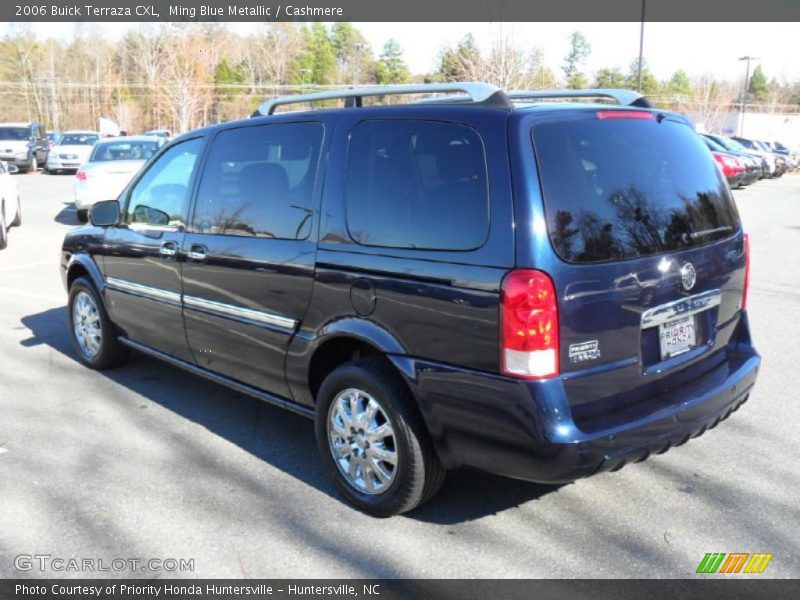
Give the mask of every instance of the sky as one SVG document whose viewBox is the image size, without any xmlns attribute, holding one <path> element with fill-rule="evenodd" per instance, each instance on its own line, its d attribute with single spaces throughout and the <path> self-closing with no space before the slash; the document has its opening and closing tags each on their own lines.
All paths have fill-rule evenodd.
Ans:
<svg viewBox="0 0 800 600">
<path fill-rule="evenodd" d="M 395 38 L 403 49 L 405 59 L 414 74 L 430 72 L 436 68 L 436 57 L 443 46 L 456 44 L 466 34 L 471 32 L 481 48 L 487 49 L 498 36 L 508 37 L 524 48 L 540 47 L 543 51 L 545 64 L 558 75 L 568 48 L 568 35 L 574 31 L 582 31 L 591 45 L 592 51 L 584 70 L 591 75 L 600 68 L 617 67 L 626 72 L 630 63 L 638 56 L 640 24 L 634 22 L 620 23 L 355 23 L 369 41 L 377 55 L 388 38 Z M 737 59 L 745 55 L 755 56 L 767 75 L 783 82 L 800 81 L 800 63 L 796 49 L 798 23 L 645 23 L 644 53 L 648 66 L 657 78 L 666 79 L 681 67 L 691 76 L 712 75 L 735 82 L 744 78 L 745 64 Z M 61 23 L 34 23 L 29 26 L 38 36 L 67 39 L 73 35 L 74 29 Z M 95 27 L 110 39 L 120 38 L 128 29 L 141 26 L 133 23 L 96 23 L 82 27 Z M 243 33 L 256 30 L 258 23 L 230 23 L 229 28 Z M 0 33 L 5 34 L 10 30 L 11 24 L 1 24 Z"/>
</svg>

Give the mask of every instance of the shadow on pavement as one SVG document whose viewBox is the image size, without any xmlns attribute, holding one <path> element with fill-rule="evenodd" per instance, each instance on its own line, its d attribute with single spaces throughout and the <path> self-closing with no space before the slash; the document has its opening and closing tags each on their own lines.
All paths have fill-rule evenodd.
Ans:
<svg viewBox="0 0 800 600">
<path fill-rule="evenodd" d="M 284 472 L 332 497 L 339 498 L 324 472 L 318 458 L 312 422 L 305 418 L 244 395 L 141 354 L 133 352 L 130 360 L 121 368 L 99 372 L 104 376 L 142 396 L 198 424 Z M 519 481 L 461 468 L 448 474 L 441 492 L 430 502 L 418 510 L 408 514 L 407 518 L 438 524 L 453 524 L 476 519 L 512 508 L 557 490 L 561 487 Z M 22 322 L 33 334 L 21 342 L 25 348 L 45 344 L 76 361 L 67 330 L 65 306 L 22 317 Z"/>
</svg>

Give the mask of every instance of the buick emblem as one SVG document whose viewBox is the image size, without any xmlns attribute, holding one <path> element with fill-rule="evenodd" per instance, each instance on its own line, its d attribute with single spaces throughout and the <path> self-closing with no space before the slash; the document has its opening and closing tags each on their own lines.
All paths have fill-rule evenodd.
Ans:
<svg viewBox="0 0 800 600">
<path fill-rule="evenodd" d="M 680 269 L 681 283 L 684 290 L 689 292 L 694 287 L 697 277 L 696 271 L 691 262 L 686 262 Z"/>
</svg>

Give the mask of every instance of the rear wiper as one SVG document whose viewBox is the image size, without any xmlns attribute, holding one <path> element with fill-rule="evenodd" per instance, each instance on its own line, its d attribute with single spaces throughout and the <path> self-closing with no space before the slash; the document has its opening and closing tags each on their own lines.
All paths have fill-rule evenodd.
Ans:
<svg viewBox="0 0 800 600">
<path fill-rule="evenodd" d="M 730 226 L 723 226 L 715 228 L 707 229 L 694 232 L 688 234 L 689 239 L 695 239 L 706 236 L 711 235 L 718 233 L 732 231 L 733 228 Z"/>
</svg>

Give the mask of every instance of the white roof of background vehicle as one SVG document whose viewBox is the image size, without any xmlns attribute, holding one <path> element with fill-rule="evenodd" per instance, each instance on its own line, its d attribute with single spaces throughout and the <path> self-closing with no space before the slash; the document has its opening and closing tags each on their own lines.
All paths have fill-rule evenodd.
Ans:
<svg viewBox="0 0 800 600">
<path fill-rule="evenodd" d="M 100 135 L 98 131 L 90 130 L 70 130 L 62 132 L 62 135 L 75 134 L 81 134 Z"/>
<path fill-rule="evenodd" d="M 0 122 L 0 127 L 25 127 L 34 125 L 39 123 L 37 122 Z"/>
</svg>

